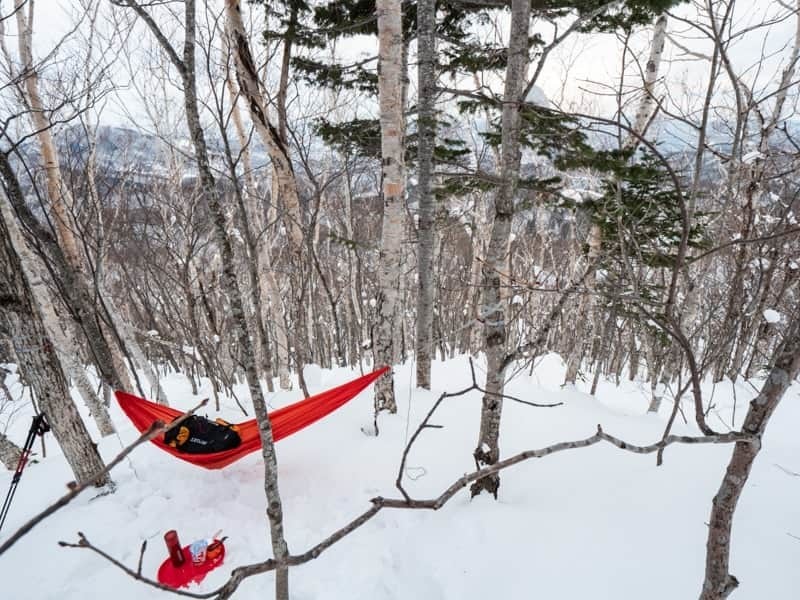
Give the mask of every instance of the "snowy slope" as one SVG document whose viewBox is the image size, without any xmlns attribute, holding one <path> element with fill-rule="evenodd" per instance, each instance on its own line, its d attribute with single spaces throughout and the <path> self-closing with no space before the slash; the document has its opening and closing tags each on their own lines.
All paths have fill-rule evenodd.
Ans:
<svg viewBox="0 0 800 600">
<path fill-rule="evenodd" d="M 571 451 L 524 463 L 504 472 L 499 503 L 482 497 L 471 502 L 463 491 L 439 512 L 386 510 L 316 560 L 291 571 L 292 597 L 299 600 L 480 599 L 570 599 L 597 598 L 665 600 L 696 598 L 702 578 L 707 517 L 731 447 L 669 447 L 663 467 L 655 467 L 655 457 L 634 455 L 606 445 Z M 49 519 L 0 559 L 1 599 L 14 600 L 109 598 L 127 600 L 174 597 L 133 581 L 88 551 L 58 548 L 57 540 L 76 541 L 76 531 L 135 569 L 141 539 L 150 541 L 142 572 L 152 576 L 165 556 L 162 534 L 176 527 L 184 544 L 222 528 L 228 537 L 226 563 L 194 590 L 211 590 L 225 580 L 233 566 L 262 560 L 270 554 L 259 456 L 255 453 L 222 471 L 205 471 L 176 460 L 148 445 L 138 450 L 112 473 L 119 487 L 116 494 L 91 501 L 89 492 Z M 379 438 L 366 437 L 359 428 L 370 421 L 371 389 L 327 419 L 279 443 L 280 483 L 290 550 L 301 553 L 367 508 L 370 497 L 398 497 L 392 483 L 406 438 L 442 390 L 456 391 L 469 383 L 467 360 L 463 358 L 433 365 L 434 391 L 410 390 L 412 364 L 396 368 L 399 414 L 382 418 Z M 733 600 L 800 599 L 800 530 L 800 481 L 775 466 L 800 472 L 800 440 L 794 431 L 800 415 L 796 384 L 775 414 L 734 524 L 732 571 L 742 583 Z M 660 437 L 667 415 L 646 415 L 647 395 L 635 384 L 602 384 L 596 399 L 576 389 L 559 389 L 564 369 L 559 358 L 550 355 L 539 364 L 532 378 L 521 374 L 510 383 L 507 392 L 535 402 L 565 402 L 561 408 L 538 409 L 507 401 L 503 418 L 502 449 L 504 456 L 559 441 L 589 437 L 600 422 L 608 432 L 632 442 L 651 443 Z M 437 495 L 457 477 L 473 468 L 471 453 L 480 419 L 478 394 L 447 400 L 433 422 L 445 428 L 425 431 L 409 459 L 409 492 L 419 498 Z M 48 439 L 48 457 L 25 473 L 4 533 L 9 533 L 63 492 L 70 474 L 52 439 Z M 101 441 L 103 455 L 109 459 L 137 434 L 115 406 L 112 414 L 121 436 Z M 310 368 L 307 377 L 310 388 L 321 391 L 359 375 L 343 368 L 332 372 Z M 734 394 L 729 382 L 713 390 L 717 409 L 711 424 L 723 430 L 730 419 Z M 235 598 L 258 600 L 271 597 L 272 575 L 263 575 L 245 583 Z M 192 406 L 188 383 L 175 375 L 164 383 L 173 406 Z M 737 416 L 743 415 L 754 390 L 746 383 L 736 385 Z M 8 433 L 21 442 L 30 420 L 18 414 Z M 300 392 L 271 395 L 274 408 L 298 399 Z M 222 413 L 232 420 L 243 420 L 233 404 Z M 0 489 L 4 495 L 11 475 L 1 472 Z M 681 423 L 676 433 L 697 433 Z"/>
</svg>

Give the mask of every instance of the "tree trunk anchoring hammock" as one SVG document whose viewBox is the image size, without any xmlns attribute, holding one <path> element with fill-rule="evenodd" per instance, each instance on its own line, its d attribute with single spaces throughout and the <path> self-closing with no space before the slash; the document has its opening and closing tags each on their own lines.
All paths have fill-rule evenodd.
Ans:
<svg viewBox="0 0 800 600">
<path fill-rule="evenodd" d="M 273 438 L 276 442 L 318 421 L 342 406 L 352 399 L 387 371 L 390 367 L 383 367 L 354 380 L 269 413 L 273 434 Z M 207 469 L 221 469 L 261 447 L 261 441 L 257 421 L 254 419 L 237 424 L 241 444 L 234 449 L 205 454 L 185 454 L 166 444 L 161 436 L 150 440 L 159 448 L 178 458 Z M 122 391 L 116 391 L 115 395 L 121 408 L 140 432 L 145 432 L 157 419 L 167 423 L 182 415 L 181 411 L 155 403 Z"/>
</svg>

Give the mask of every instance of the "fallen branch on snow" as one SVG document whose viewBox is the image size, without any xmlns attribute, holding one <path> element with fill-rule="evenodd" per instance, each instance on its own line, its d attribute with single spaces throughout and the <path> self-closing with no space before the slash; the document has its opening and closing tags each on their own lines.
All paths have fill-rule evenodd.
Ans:
<svg viewBox="0 0 800 600">
<path fill-rule="evenodd" d="M 317 558 L 327 549 L 363 525 L 384 508 L 426 510 L 439 510 L 458 492 L 470 483 L 524 461 L 534 458 L 542 458 L 558 452 L 587 447 L 603 442 L 609 443 L 622 450 L 638 454 L 650 454 L 673 444 L 712 444 L 744 442 L 754 444 L 760 444 L 759 436 L 737 432 L 706 436 L 686 436 L 670 435 L 655 443 L 644 446 L 632 444 L 604 432 L 599 424 L 596 433 L 585 439 L 554 444 L 543 448 L 525 451 L 489 466 L 464 475 L 458 479 L 434 499 L 416 500 L 410 498 L 392 499 L 377 497 L 371 500 L 371 507 L 326 538 L 303 553 L 288 556 L 285 560 L 279 561 L 271 558 L 261 562 L 234 568 L 228 581 L 217 589 L 204 593 L 196 593 L 168 588 L 157 582 L 126 566 L 90 543 L 81 532 L 77 543 L 58 542 L 65 547 L 90 549 L 133 578 L 146 584 L 181 596 L 202 599 L 225 600 L 231 597 L 245 579 L 281 568 L 301 565 Z"/>
</svg>

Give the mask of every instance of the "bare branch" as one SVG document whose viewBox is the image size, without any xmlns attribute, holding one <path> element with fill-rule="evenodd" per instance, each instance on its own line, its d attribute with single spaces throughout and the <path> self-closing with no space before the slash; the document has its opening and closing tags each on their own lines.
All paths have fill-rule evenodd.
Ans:
<svg viewBox="0 0 800 600">
<path fill-rule="evenodd" d="M 155 422 L 136 440 L 120 452 L 106 467 L 90 478 L 85 483 L 79 484 L 73 482 L 68 485 L 70 491 L 24 524 L 0 545 L 0 557 L 4 553 L 42 521 L 70 503 L 82 492 L 96 481 L 100 480 L 130 454 L 134 449 L 164 433 L 167 429 L 179 424 L 207 404 L 208 399 L 204 399 L 199 404 L 171 423 L 167 424 L 159 420 Z"/>
<path fill-rule="evenodd" d="M 135 579 L 157 588 L 185 597 L 220 600 L 230 597 L 245 579 L 281 568 L 301 565 L 318 557 L 327 549 L 363 525 L 384 508 L 435 510 L 442 508 L 455 494 L 470 483 L 524 461 L 534 458 L 542 458 L 558 452 L 588 447 L 605 441 L 622 450 L 638 454 L 650 454 L 673 444 L 697 444 L 746 443 L 760 445 L 760 436 L 738 432 L 706 436 L 686 436 L 670 435 L 655 443 L 644 446 L 632 444 L 606 433 L 598 426 L 597 433 L 585 439 L 559 443 L 541 448 L 522 452 L 492 465 L 469 473 L 457 479 L 436 498 L 421 500 L 405 497 L 401 499 L 373 498 L 371 507 L 329 536 L 303 553 L 289 556 L 280 562 L 272 558 L 259 563 L 241 566 L 234 569 L 229 580 L 222 586 L 210 592 L 198 594 L 168 588 L 138 574 L 103 551 L 90 544 L 83 534 L 79 533 L 79 541 L 75 543 L 59 542 L 65 547 L 90 549 Z M 453 395 L 460 395 L 474 388 L 469 388 Z"/>
</svg>

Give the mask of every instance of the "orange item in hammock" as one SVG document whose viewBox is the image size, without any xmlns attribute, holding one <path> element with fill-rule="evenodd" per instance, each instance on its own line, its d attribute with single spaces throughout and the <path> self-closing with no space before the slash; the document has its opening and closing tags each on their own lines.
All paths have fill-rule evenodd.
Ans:
<svg viewBox="0 0 800 600">
<path fill-rule="evenodd" d="M 389 371 L 389 367 L 384 367 L 335 388 L 320 393 L 269 413 L 274 441 L 278 441 L 318 421 L 342 406 L 355 397 L 383 374 Z M 207 469 L 222 469 L 262 446 L 257 422 L 253 419 L 236 425 L 242 443 L 234 449 L 204 454 L 189 454 L 183 453 L 165 443 L 162 436 L 151 439 L 152 443 L 177 458 Z M 140 432 L 144 432 L 157 420 L 168 423 L 185 413 L 179 410 L 158 404 L 122 391 L 116 391 L 115 395 L 121 408 Z"/>
</svg>

